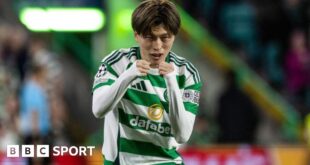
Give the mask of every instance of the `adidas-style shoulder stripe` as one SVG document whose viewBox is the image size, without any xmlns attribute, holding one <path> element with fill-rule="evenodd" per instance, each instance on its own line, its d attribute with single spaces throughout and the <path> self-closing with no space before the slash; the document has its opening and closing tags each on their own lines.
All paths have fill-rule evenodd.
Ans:
<svg viewBox="0 0 310 165">
<path fill-rule="evenodd" d="M 171 52 L 170 53 L 170 60 L 175 63 L 178 67 L 185 66 L 186 68 L 193 76 L 195 83 L 197 83 L 201 81 L 200 78 L 199 74 L 197 70 L 189 61 L 184 58 L 177 56 L 175 53 Z"/>
</svg>

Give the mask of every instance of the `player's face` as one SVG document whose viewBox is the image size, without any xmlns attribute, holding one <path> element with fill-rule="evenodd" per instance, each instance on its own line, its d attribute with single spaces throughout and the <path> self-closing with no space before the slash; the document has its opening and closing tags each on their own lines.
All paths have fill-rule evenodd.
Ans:
<svg viewBox="0 0 310 165">
<path fill-rule="evenodd" d="M 151 67 L 156 68 L 157 68 L 160 63 L 163 62 L 171 49 L 175 39 L 175 36 L 167 31 L 162 24 L 158 26 L 154 27 L 151 30 L 151 34 L 143 36 L 144 35 L 140 35 L 135 32 L 135 38 L 138 43 L 140 47 L 140 51 L 142 58 L 143 59 L 151 63 Z"/>
</svg>

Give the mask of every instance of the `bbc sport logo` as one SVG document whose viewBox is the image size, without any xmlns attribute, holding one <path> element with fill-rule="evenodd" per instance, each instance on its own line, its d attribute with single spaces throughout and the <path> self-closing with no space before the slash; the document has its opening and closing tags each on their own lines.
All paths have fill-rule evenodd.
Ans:
<svg viewBox="0 0 310 165">
<path fill-rule="evenodd" d="M 58 156 L 62 156 L 68 154 L 71 156 L 91 156 L 93 155 L 93 151 L 95 148 L 95 146 L 69 146 L 71 147 L 65 146 L 54 146 L 50 149 L 50 145 L 7 145 L 7 157 L 22 157 L 26 158 L 37 157 L 43 157 Z"/>
</svg>

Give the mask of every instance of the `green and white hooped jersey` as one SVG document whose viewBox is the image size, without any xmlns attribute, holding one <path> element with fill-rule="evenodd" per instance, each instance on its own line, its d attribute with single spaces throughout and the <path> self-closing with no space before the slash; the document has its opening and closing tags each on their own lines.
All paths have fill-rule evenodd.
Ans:
<svg viewBox="0 0 310 165">
<path fill-rule="evenodd" d="M 102 150 L 105 158 L 105 164 L 170 164 L 182 164 L 182 158 L 176 150 L 179 146 L 173 134 L 171 123 L 169 116 L 169 99 L 167 93 L 167 86 L 164 77 L 158 74 L 158 69 L 151 69 L 146 76 L 139 76 L 132 81 L 127 87 L 124 96 L 119 101 L 116 107 L 105 115 L 104 132 L 104 142 Z M 178 86 L 181 92 L 183 102 L 187 115 L 196 115 L 198 110 L 198 106 L 201 84 L 200 78 L 198 73 L 194 66 L 184 58 L 178 56 L 171 51 L 166 58 L 166 62 L 170 62 L 174 64 Z M 121 74 L 129 68 L 137 59 L 141 59 L 139 47 L 132 47 L 132 48 L 116 50 L 103 59 L 95 78 L 93 86 L 93 92 L 104 86 L 110 86 L 118 79 Z"/>
</svg>

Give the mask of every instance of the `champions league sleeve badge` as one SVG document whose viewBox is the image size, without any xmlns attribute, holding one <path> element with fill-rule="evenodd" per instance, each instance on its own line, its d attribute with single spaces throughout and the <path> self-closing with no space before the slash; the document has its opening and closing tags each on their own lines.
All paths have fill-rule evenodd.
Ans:
<svg viewBox="0 0 310 165">
<path fill-rule="evenodd" d="M 96 75 L 95 76 L 94 85 L 93 83 L 93 88 L 99 84 L 107 82 L 109 80 L 108 77 L 104 77 L 108 71 L 107 72 L 107 68 L 105 64 L 102 64 L 99 68 L 99 69 Z"/>
<path fill-rule="evenodd" d="M 107 73 L 107 69 L 105 65 L 106 64 L 102 64 L 99 68 L 99 69 L 96 75 L 96 78 L 99 78 L 103 76 Z"/>
</svg>

